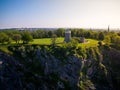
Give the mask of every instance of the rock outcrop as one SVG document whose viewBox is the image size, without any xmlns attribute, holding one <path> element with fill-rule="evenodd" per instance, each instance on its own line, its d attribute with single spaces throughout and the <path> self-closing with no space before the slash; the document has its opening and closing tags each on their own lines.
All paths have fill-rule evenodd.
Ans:
<svg viewBox="0 0 120 90">
<path fill-rule="evenodd" d="M 84 59 L 82 59 L 73 54 L 74 55 L 69 55 L 63 60 L 62 60 L 56 56 L 50 53 L 45 49 L 41 49 L 39 48 L 35 49 L 31 48 L 30 50 L 27 46 L 28 50 L 22 47 L 15 49 L 15 55 L 13 56 L 9 56 L 9 55 L 2 52 L 0 52 L 0 90 L 21 90 L 25 89 L 36 90 L 81 90 L 79 89 L 88 90 L 119 90 L 119 71 L 111 65 L 120 65 L 119 61 L 119 57 L 120 53 L 115 50 L 111 50 L 108 52 L 104 49 L 101 53 L 96 51 L 92 54 L 90 53 L 88 54 L 88 58 Z M 109 61 L 109 59 L 107 56 L 116 53 L 116 52 L 118 53 L 114 55 L 114 57 L 111 56 L 112 59 Z M 115 58 L 118 60 L 113 61 L 113 58 L 114 59 Z M 114 78 L 115 75 L 118 78 Z M 114 85 L 114 82 L 116 82 L 116 85 Z M 102 56 L 103 53 L 107 53 L 103 55 Z"/>
</svg>

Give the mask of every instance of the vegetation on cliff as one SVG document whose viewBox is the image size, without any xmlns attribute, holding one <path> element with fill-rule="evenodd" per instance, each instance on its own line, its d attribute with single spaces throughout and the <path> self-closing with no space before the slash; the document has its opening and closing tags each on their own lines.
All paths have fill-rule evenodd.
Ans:
<svg viewBox="0 0 120 90">
<path fill-rule="evenodd" d="M 76 41 L 78 37 L 73 38 L 70 43 L 63 43 L 60 45 L 55 42 L 54 45 L 50 44 L 43 44 L 45 45 L 37 44 L 32 44 L 30 43 L 26 44 L 22 44 L 19 38 L 15 41 L 18 43 L 5 44 L 7 43 L 7 41 L 1 42 L 1 46 L 0 47 L 2 51 L 8 52 L 11 54 L 10 55 L 0 51 L 0 82 L 1 80 L 0 88 L 1 90 L 6 89 L 20 89 L 18 90 L 26 89 L 30 89 L 35 90 L 33 89 L 48 90 L 101 90 L 119 90 L 120 88 L 120 74 L 119 70 L 120 66 L 120 61 L 119 40 L 119 33 L 106 32 L 102 33 L 91 32 L 81 30 L 81 32 L 82 33 L 77 33 L 72 32 L 73 37 L 74 36 L 81 35 L 81 34 L 85 36 L 86 38 L 90 37 L 96 39 L 91 35 L 96 34 L 98 34 L 99 39 L 103 41 L 99 41 L 93 40 L 96 45 L 90 44 L 91 43 L 78 44 L 80 43 Z M 16 34 L 12 37 L 19 37 L 20 33 L 22 39 L 23 32 Z M 58 37 L 64 34 L 60 34 L 55 32 Z M 6 34 L 9 35 L 13 35 L 7 32 Z M 36 35 L 32 36 L 36 41 L 35 36 Z M 92 39 L 86 39 L 91 41 L 92 41 Z M 49 32 L 49 35 L 53 34 Z M 63 38 L 59 38 L 60 40 L 62 39 L 63 41 Z M 31 33 L 31 35 L 33 34 L 35 33 Z M 84 31 L 85 34 L 83 34 Z M 78 32 L 80 31 L 75 31 Z M 42 39 L 45 40 L 47 39 Z"/>
</svg>

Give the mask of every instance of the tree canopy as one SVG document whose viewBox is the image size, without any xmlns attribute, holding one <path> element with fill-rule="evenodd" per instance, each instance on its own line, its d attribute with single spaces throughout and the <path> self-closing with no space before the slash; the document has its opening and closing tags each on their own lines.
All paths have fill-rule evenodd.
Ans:
<svg viewBox="0 0 120 90">
<path fill-rule="evenodd" d="M 31 40 L 32 42 L 33 38 L 29 32 L 24 32 L 22 36 L 23 43 L 28 44 Z"/>
</svg>

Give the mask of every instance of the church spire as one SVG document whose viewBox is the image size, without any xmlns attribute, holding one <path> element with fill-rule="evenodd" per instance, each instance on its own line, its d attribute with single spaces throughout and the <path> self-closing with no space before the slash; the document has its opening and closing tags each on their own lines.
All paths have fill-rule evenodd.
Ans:
<svg viewBox="0 0 120 90">
<path fill-rule="evenodd" d="M 108 24 L 108 33 L 110 30 L 110 26 Z"/>
</svg>

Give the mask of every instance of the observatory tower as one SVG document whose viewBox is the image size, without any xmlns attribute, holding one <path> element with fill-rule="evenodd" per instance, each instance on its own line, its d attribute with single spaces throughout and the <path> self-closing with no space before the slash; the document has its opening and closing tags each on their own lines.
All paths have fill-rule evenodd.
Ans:
<svg viewBox="0 0 120 90">
<path fill-rule="evenodd" d="M 65 30 L 65 42 L 70 42 L 71 38 L 71 31 L 69 30 Z"/>
</svg>

